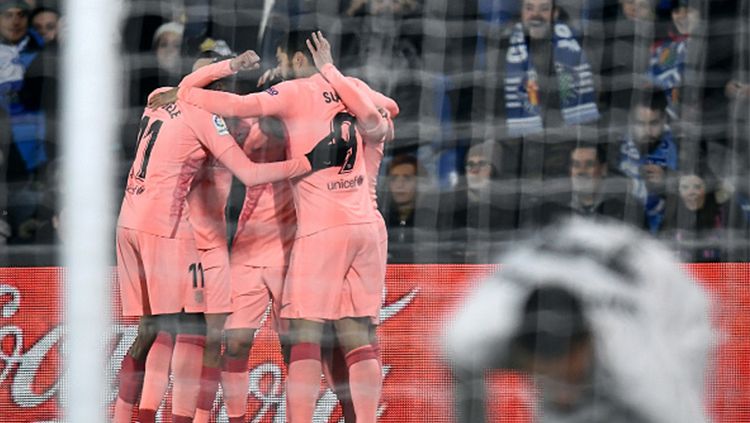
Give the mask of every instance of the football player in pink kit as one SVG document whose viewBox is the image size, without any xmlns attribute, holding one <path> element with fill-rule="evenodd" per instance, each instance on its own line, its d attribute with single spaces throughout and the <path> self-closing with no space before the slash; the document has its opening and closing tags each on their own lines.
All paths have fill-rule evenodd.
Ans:
<svg viewBox="0 0 750 423">
<path fill-rule="evenodd" d="M 381 383 L 380 368 L 370 341 L 371 326 L 378 321 L 381 299 L 385 258 L 381 252 L 385 240 L 381 220 L 375 215 L 369 191 L 369 181 L 362 155 L 363 148 L 360 130 L 368 135 L 387 132 L 387 124 L 368 96 L 356 90 L 348 94 L 356 100 L 344 105 L 329 80 L 344 79 L 333 66 L 327 66 L 318 74 L 309 56 L 301 34 L 292 34 L 290 44 L 292 66 L 298 79 L 281 83 L 261 94 L 238 96 L 189 88 L 179 88 L 179 98 L 225 116 L 276 116 L 284 122 L 287 130 L 291 157 L 295 157 L 308 146 L 321 140 L 344 139 L 357 142 L 339 169 L 330 169 L 293 181 L 292 185 L 297 213 L 298 227 L 282 298 L 281 316 L 291 320 L 292 346 L 287 390 L 290 422 L 308 422 L 312 420 L 321 372 L 320 345 L 324 322 L 333 321 L 339 342 L 345 350 L 350 377 L 350 387 L 358 422 L 375 421 Z M 351 79 L 351 87 L 365 85 Z"/>
<path fill-rule="evenodd" d="M 198 423 L 207 422 L 215 397 L 221 372 L 221 347 L 223 330 L 226 318 L 232 310 L 230 273 L 225 210 L 232 183 L 232 174 L 214 158 L 210 157 L 196 177 L 188 202 L 191 213 L 189 219 L 194 231 L 196 244 L 207 283 L 205 290 L 205 305 L 206 337 L 198 396 L 193 421 Z M 180 86 L 191 86 L 202 87 L 233 74 L 234 70 L 224 61 L 218 61 L 216 57 L 207 57 L 198 60 L 193 67 L 193 73 L 189 74 L 180 82 Z M 242 133 L 247 123 L 230 121 L 228 127 L 233 138 L 241 145 L 246 141 L 247 133 Z M 252 58 L 255 52 L 249 51 L 240 55 L 248 60 Z"/>
<path fill-rule="evenodd" d="M 233 311 L 225 327 L 226 348 L 222 360 L 222 390 L 230 423 L 244 422 L 247 405 L 248 385 L 248 360 L 255 333 L 260 328 L 268 303 L 272 301 L 271 318 L 284 346 L 289 343 L 283 340 L 287 330 L 280 325 L 278 311 L 282 288 L 296 229 L 296 216 L 290 183 L 286 182 L 277 182 L 247 189 L 236 232 L 232 244 L 231 266 Z M 254 149 L 246 149 L 252 159 L 260 161 L 276 161 L 285 158 L 285 139 L 272 139 Z"/>
<path fill-rule="evenodd" d="M 171 341 L 169 334 L 175 316 L 205 311 L 203 298 L 205 281 L 188 218 L 187 198 L 195 175 L 211 153 L 247 185 L 255 185 L 302 175 L 315 169 L 343 163 L 342 146 L 328 142 L 320 143 L 308 155 L 284 162 L 257 165 L 248 160 L 231 137 L 222 119 L 183 102 L 179 102 L 167 107 L 145 111 L 141 121 L 136 157 L 130 172 L 118 222 L 117 253 L 123 315 L 140 317 L 138 336 L 123 361 L 119 393 L 114 418 L 116 422 L 130 421 L 133 406 L 141 389 L 144 371 L 149 371 L 146 355 L 157 337 Z M 196 353 L 202 354 L 201 336 L 194 331 L 177 335 L 172 366 L 175 377 L 175 396 L 173 404 L 173 422 L 190 421 L 194 406 L 193 393 L 199 367 L 189 358 Z M 141 400 L 141 423 L 152 421 L 160 400 L 147 409 Z M 236 68 L 257 66 L 255 62 L 237 61 L 227 65 Z"/>
<path fill-rule="evenodd" d="M 204 188 L 203 195 L 199 195 L 198 207 L 207 211 L 204 228 L 208 229 L 207 249 L 201 257 L 216 256 L 215 275 L 209 275 L 209 267 L 204 263 L 207 279 L 220 287 L 215 294 L 206 293 L 207 337 L 201 376 L 201 385 L 194 417 L 194 423 L 207 423 L 213 406 L 220 377 L 230 422 L 243 421 L 247 403 L 247 364 L 250 346 L 271 297 L 280 301 L 281 288 L 296 227 L 296 218 L 289 180 L 248 187 L 232 247 L 230 280 L 230 259 L 227 253 L 224 209 L 231 185 L 231 175 L 222 167 L 205 168 L 214 178 L 207 179 L 199 186 Z M 277 162 L 285 159 L 284 138 L 268 141 L 257 119 L 249 118 L 239 123 L 249 129 L 242 149 L 254 162 Z M 230 68 L 220 62 L 196 69 L 181 81 L 180 85 L 201 87 L 209 81 L 223 78 L 232 73 Z M 226 349 L 222 358 L 221 351 L 222 331 L 228 311 L 233 311 L 226 325 Z M 191 222 L 196 227 L 195 216 L 192 212 Z M 196 245 L 200 238 L 196 229 Z"/>
<path fill-rule="evenodd" d="M 398 106 L 392 99 L 385 97 L 372 98 L 374 102 L 388 100 L 381 104 L 376 103 L 377 109 L 386 121 L 388 125 L 385 134 L 379 131 L 365 132 L 363 139 L 363 157 L 368 178 L 368 183 L 373 212 L 380 225 L 380 253 L 382 257 L 382 271 L 370 276 L 384 279 L 386 270 L 387 244 L 387 229 L 383 218 L 377 206 L 377 181 L 380 167 L 384 154 L 384 143 L 392 141 L 394 135 L 392 118 L 396 117 L 399 112 Z M 351 393 L 349 389 L 349 377 L 347 369 L 345 352 L 335 342 L 322 349 L 322 363 L 325 376 L 340 401 L 345 421 L 350 422 L 357 422 L 356 416 L 352 404 Z M 316 66 L 320 71 L 333 64 L 329 42 L 319 32 L 312 34 L 308 46 Z M 338 75 L 328 80 L 344 102 L 351 101 L 347 94 L 351 92 L 352 88 L 347 86 L 350 81 Z M 374 324 L 370 329 L 370 339 L 377 356 L 379 365 L 382 373 L 382 364 L 380 360 L 380 351 Z"/>
<path fill-rule="evenodd" d="M 271 317 L 282 341 L 282 347 L 289 346 L 285 326 L 279 322 L 279 312 L 282 288 L 296 229 L 296 217 L 289 182 L 284 181 L 260 187 L 248 188 L 233 243 L 231 261 L 232 265 L 233 311 L 226 325 L 226 348 L 223 359 L 222 385 L 229 423 L 244 422 L 247 403 L 248 370 L 247 363 L 255 332 L 259 328 L 268 303 L 272 300 Z M 327 359 L 323 364 L 327 379 L 334 389 L 341 402 L 347 422 L 354 422 L 355 418 L 348 392 L 348 376 L 345 362 L 338 349 L 327 348 L 323 350 Z M 365 161 L 370 179 L 373 184 L 372 174 L 376 178 L 383 152 L 382 143 L 365 142 Z M 283 139 L 270 141 L 257 151 L 264 157 L 250 156 L 254 161 L 279 161 L 285 157 Z M 279 66 L 285 75 L 286 57 L 279 57 Z M 397 110 L 396 103 L 389 99 L 388 105 Z M 375 194 L 375 186 L 371 185 L 371 194 Z M 286 51 L 281 48 L 279 54 L 286 55 Z M 342 101 L 346 104 L 348 99 L 342 95 Z M 380 215 L 374 202 L 374 212 Z M 340 359 L 334 365 L 333 358 Z"/>
</svg>

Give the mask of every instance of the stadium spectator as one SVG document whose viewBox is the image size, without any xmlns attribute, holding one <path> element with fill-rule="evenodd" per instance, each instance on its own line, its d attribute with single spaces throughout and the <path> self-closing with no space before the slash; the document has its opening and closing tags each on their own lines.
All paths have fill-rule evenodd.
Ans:
<svg viewBox="0 0 750 423">
<path fill-rule="evenodd" d="M 654 161 L 648 160 L 640 165 L 639 171 L 646 191 L 646 200 L 642 203 L 644 213 L 639 221 L 643 223 L 643 228 L 647 230 L 652 234 L 656 234 L 662 229 L 666 208 L 668 193 L 668 180 L 672 177 L 673 171 L 669 169 L 667 165 L 659 161 Z"/>
<path fill-rule="evenodd" d="M 674 173 L 674 169 L 667 163 L 663 161 L 663 157 L 657 154 L 649 154 L 646 158 L 638 164 L 637 171 L 637 179 L 630 178 L 630 193 L 635 196 L 638 202 L 642 207 L 641 209 L 643 213 L 640 217 L 636 216 L 636 223 L 640 222 L 642 227 L 647 230 L 652 234 L 657 234 L 661 229 L 664 222 L 664 214 L 666 210 L 667 199 L 669 192 L 667 183 Z M 642 193 L 645 197 L 638 197 Z"/>
<path fill-rule="evenodd" d="M 702 67 L 699 72 L 692 73 L 697 80 L 685 94 L 683 119 L 689 119 L 693 125 L 687 134 L 695 134 L 707 148 L 706 153 L 700 152 L 695 154 L 708 154 L 703 159 L 707 159 L 710 166 L 715 170 L 737 166 L 741 169 L 748 166 L 748 155 L 747 142 L 743 141 L 732 143 L 732 139 L 737 140 L 746 139 L 748 124 L 747 120 L 748 110 L 742 105 L 747 105 L 748 93 L 747 66 L 750 55 L 750 47 L 746 30 L 748 25 L 747 0 L 699 1 L 705 12 L 705 46 L 699 57 Z M 736 123 L 736 116 L 740 116 L 744 122 L 737 126 L 729 126 Z M 726 148 L 732 148 L 732 152 L 728 153 Z"/>
<path fill-rule="evenodd" d="M 671 20 L 672 24 L 665 37 L 657 40 L 651 45 L 651 56 L 649 66 L 649 76 L 652 82 L 658 89 L 663 90 L 668 102 L 667 112 L 672 119 L 678 119 L 681 115 L 681 105 L 684 101 L 681 97 L 685 95 L 686 83 L 686 67 L 696 67 L 696 54 L 702 52 L 702 45 L 697 43 L 702 40 L 699 31 L 702 32 L 702 12 L 700 8 L 700 2 L 689 0 L 672 0 Z"/>
<path fill-rule="evenodd" d="M 634 106 L 631 111 L 628 131 L 621 140 L 619 158 L 615 167 L 631 179 L 632 185 L 631 193 L 644 204 L 648 195 L 646 184 L 642 171 L 651 176 L 660 171 L 654 167 L 661 167 L 676 170 L 678 166 L 678 146 L 667 123 L 666 98 L 662 92 L 646 90 L 640 93 Z"/>
<path fill-rule="evenodd" d="M 649 20 L 654 19 L 654 9 L 651 3 L 647 0 L 619 0 L 618 2 L 621 8 L 622 14 L 624 18 L 630 21 L 643 20 Z"/>
<path fill-rule="evenodd" d="M 174 22 L 166 22 L 157 28 L 152 38 L 151 53 L 141 56 L 133 65 L 131 78 L 129 104 L 140 112 L 140 108 L 146 103 L 147 96 L 158 87 L 173 86 L 179 82 L 181 74 L 181 63 L 180 52 L 183 29 L 181 24 Z"/>
<path fill-rule="evenodd" d="M 22 224 L 19 229 L 20 234 L 19 237 L 37 245 L 50 245 L 60 243 L 60 222 L 61 214 L 58 202 L 59 193 L 55 187 L 46 190 L 42 203 L 33 219 L 29 219 Z"/>
<path fill-rule="evenodd" d="M 402 148 L 414 149 L 419 142 L 419 117 L 425 114 L 419 106 L 424 93 L 429 91 L 424 87 L 425 83 L 419 79 L 420 72 L 426 68 L 423 59 L 423 35 L 419 28 L 423 11 L 421 2 L 406 0 L 369 0 L 350 2 L 351 6 L 345 10 L 341 22 L 341 57 L 340 62 L 343 69 L 366 80 L 373 88 L 393 98 L 400 105 L 401 113 L 395 126 L 396 134 L 393 145 Z M 453 51 L 457 61 L 463 56 L 457 51 Z M 441 45 L 438 41 L 432 46 Z"/>
<path fill-rule="evenodd" d="M 7 245 L 7 240 L 12 236 L 11 228 L 6 219 L 6 212 L 4 209 L 0 211 L 1 214 L 2 212 L 2 216 L 0 216 L 0 246 L 4 246 Z M 5 262 L 3 255 L 0 255 L 0 262 Z"/>
<path fill-rule="evenodd" d="M 183 25 L 175 22 L 169 22 L 160 26 L 156 31 L 153 38 L 153 45 L 156 56 L 158 67 L 163 72 L 174 75 L 180 73 L 180 52 L 182 40 L 182 36 L 184 29 Z"/>
<path fill-rule="evenodd" d="M 711 262 L 722 261 L 725 257 L 725 250 L 727 215 L 724 205 L 717 203 L 717 192 L 718 188 L 716 179 L 705 168 L 698 170 L 683 171 L 679 173 L 678 183 L 678 195 L 670 197 L 667 202 L 663 227 L 660 231 L 660 236 L 674 242 L 676 249 L 680 252 L 682 261 L 693 262 Z"/>
<path fill-rule="evenodd" d="M 546 225 L 565 216 L 576 215 L 587 217 L 592 216 L 602 216 L 625 221 L 632 221 L 641 218 L 642 213 L 637 212 L 641 205 L 633 198 L 627 197 L 624 178 L 614 177 L 609 177 L 606 155 L 606 150 L 604 144 L 584 143 L 573 148 L 570 154 L 569 170 L 570 174 L 570 191 L 558 201 L 548 201 L 541 204 L 537 215 L 541 225 Z"/>
<path fill-rule="evenodd" d="M 506 191 L 501 181 L 501 173 L 500 164 L 502 160 L 501 146 L 492 139 L 479 144 L 472 146 L 467 153 L 465 161 L 465 177 L 455 189 L 442 194 L 439 200 L 438 223 L 440 246 L 445 260 L 463 262 L 486 262 L 496 255 L 497 242 L 508 239 L 506 231 L 515 230 L 517 219 L 515 193 Z"/>
<path fill-rule="evenodd" d="M 728 113 L 724 115 L 729 117 L 729 150 L 735 162 L 728 164 L 734 168 L 741 170 L 750 168 L 750 148 L 747 141 L 750 137 L 750 71 L 750 66 L 744 72 L 740 72 L 728 82 L 725 87 L 727 98 Z M 750 58 L 750 54 L 746 54 L 746 57 Z"/>
<path fill-rule="evenodd" d="M 493 99 L 500 105 L 493 107 L 495 116 L 504 118 L 508 135 L 514 137 L 540 133 L 546 128 L 554 128 L 562 126 L 572 126 L 597 120 L 599 116 L 592 72 L 585 53 L 568 26 L 557 19 L 560 13 L 551 0 L 523 0 L 520 21 L 494 35 L 498 40 L 488 42 L 491 48 L 499 46 L 499 50 L 488 56 L 488 66 L 498 73 L 496 80 L 503 82 Z"/>
<path fill-rule="evenodd" d="M 8 155 L 12 140 L 12 136 L 8 116 L 6 111 L 0 108 L 0 245 L 5 245 L 12 234 L 12 229 L 9 220 L 7 206 L 8 187 L 6 181 L 6 177 L 8 166 Z M 0 263 L 5 263 L 5 258 L 3 254 L 0 254 Z"/>
<path fill-rule="evenodd" d="M 727 240 L 729 251 L 727 261 L 742 262 L 750 260 L 750 177 L 746 169 L 738 174 L 733 182 L 725 180 L 722 186 L 721 192 L 726 196 L 728 213 L 727 214 L 727 223 L 729 230 Z"/>
<path fill-rule="evenodd" d="M 177 21 L 185 24 L 185 29 L 183 35 L 182 52 L 183 56 L 194 57 L 206 49 L 200 47 L 206 38 L 226 40 L 235 51 L 256 50 L 260 53 L 260 44 L 261 28 L 269 21 L 264 9 L 265 5 L 287 4 L 288 2 L 240 1 L 224 2 L 211 2 L 208 8 L 206 0 L 182 0 L 184 14 Z"/>
<path fill-rule="evenodd" d="M 57 39 L 59 28 L 59 24 L 60 16 L 59 12 L 55 9 L 47 7 L 38 7 L 31 12 L 30 20 L 31 24 L 35 31 L 40 34 L 43 38 L 46 46 L 51 42 Z"/>
<path fill-rule="evenodd" d="M 41 50 L 44 41 L 38 35 L 29 30 L 28 16 L 30 9 L 27 3 L 20 0 L 0 2 L 0 65 L 3 69 L 0 73 L 0 106 L 9 114 L 12 139 L 7 158 L 7 181 L 9 185 L 8 204 L 9 222 L 14 233 L 22 222 L 34 215 L 43 195 L 35 181 L 49 159 L 44 144 L 44 118 L 42 113 L 27 109 L 21 100 L 20 93 L 25 75 L 29 67 Z"/>
<path fill-rule="evenodd" d="M 55 28 L 54 38 L 45 39 L 44 48 L 30 64 L 24 76 L 23 86 L 19 94 L 20 99 L 26 109 L 42 114 L 44 122 L 44 131 L 40 133 L 49 160 L 53 162 L 58 156 L 58 133 L 60 132 L 58 114 L 59 88 L 58 84 L 59 74 L 59 64 L 61 59 L 59 46 L 62 42 L 62 33 Z M 49 26 L 50 18 L 55 16 L 55 24 L 57 28 L 59 15 L 54 9 L 38 8 L 32 14 L 32 23 L 34 18 L 43 19 L 45 26 Z M 48 188 L 52 189 L 59 179 L 49 178 L 49 171 L 43 175 L 43 182 Z"/>
<path fill-rule="evenodd" d="M 475 67 L 474 57 L 476 53 L 478 38 L 475 22 L 478 18 L 478 3 L 471 2 L 448 2 L 442 8 L 428 3 L 424 5 L 424 18 L 434 22 L 446 30 L 438 32 L 428 32 L 423 34 L 422 52 L 423 68 L 431 77 L 422 84 L 422 96 L 431 99 L 430 108 L 424 109 L 424 103 L 406 98 L 410 102 L 404 104 L 402 110 L 421 107 L 420 119 L 435 119 L 435 126 L 430 133 L 422 135 L 422 143 L 430 142 L 431 151 L 437 154 L 434 165 L 422 149 L 420 159 L 429 171 L 437 175 L 440 189 L 453 189 L 463 169 L 465 153 L 471 145 L 484 139 L 484 134 L 478 131 L 472 121 L 472 104 L 474 100 L 475 91 L 470 85 Z"/>
<path fill-rule="evenodd" d="M 539 403 L 532 420 L 547 422 L 660 422 L 675 421 L 697 423 L 707 421 L 703 400 L 712 339 L 709 298 L 701 286 L 680 269 L 667 249 L 643 234 L 623 225 L 596 223 L 590 220 L 576 219 L 545 230 L 538 239 L 516 246 L 511 253 L 501 259 L 502 270 L 479 286 L 463 305 L 448 329 L 447 350 L 456 378 L 457 417 L 459 422 L 484 422 L 484 378 L 487 369 L 514 369 L 533 375 L 539 395 Z"/>
<path fill-rule="evenodd" d="M 419 249 L 424 248 L 424 244 L 417 242 L 422 236 L 434 230 L 436 214 L 432 208 L 423 206 L 421 201 L 425 194 L 420 191 L 419 178 L 425 178 L 425 172 L 419 165 L 415 156 L 408 154 L 400 154 L 393 157 L 389 163 L 386 174 L 387 178 L 387 194 L 378 198 L 385 198 L 380 207 L 385 220 L 388 231 L 388 263 L 414 263 Z"/>
<path fill-rule="evenodd" d="M 645 84 L 648 80 L 645 76 L 649 62 L 649 48 L 653 38 L 654 10 L 650 0 L 619 0 L 616 12 L 604 24 L 604 45 L 600 77 L 601 91 L 600 102 L 604 114 L 603 125 L 616 131 L 626 126 L 633 96 L 637 89 Z"/>
<path fill-rule="evenodd" d="M 56 191 L 60 179 L 56 177 L 55 160 L 58 156 L 58 134 L 60 130 L 58 117 L 58 68 L 59 58 L 58 37 L 45 41 L 44 47 L 31 62 L 25 72 L 22 85 L 18 93 L 18 97 L 25 110 L 37 116 L 38 128 L 36 133 L 45 153 L 47 161 L 36 173 L 31 191 L 37 199 L 34 213 L 20 220 L 14 239 L 15 243 L 26 243 L 49 244 L 57 238 L 42 234 L 51 232 L 51 218 L 57 208 L 50 199 L 56 198 L 50 192 Z M 48 14 L 57 16 L 52 10 L 39 8 L 32 13 L 32 17 L 40 17 L 39 10 L 43 10 L 42 15 Z"/>
<path fill-rule="evenodd" d="M 45 184 L 39 184 L 40 197 L 39 202 L 36 206 L 33 214 L 21 222 L 15 230 L 11 241 L 15 244 L 29 244 L 46 245 L 53 244 L 59 241 L 55 225 L 59 222 L 59 187 L 55 184 L 61 180 L 60 165 L 59 160 L 51 160 L 45 169 Z"/>
<path fill-rule="evenodd" d="M 564 12 L 550 0 L 523 0 L 520 21 L 489 33 L 486 69 L 480 85 L 482 89 L 474 103 L 478 114 L 484 116 L 487 137 L 503 139 L 508 172 L 526 181 L 538 184 L 549 179 L 565 178 L 567 173 L 567 156 L 570 150 L 568 140 L 591 135 L 599 118 L 594 72 L 583 48 L 568 25 L 563 20 Z M 522 196 L 521 204 L 528 200 Z"/>
</svg>

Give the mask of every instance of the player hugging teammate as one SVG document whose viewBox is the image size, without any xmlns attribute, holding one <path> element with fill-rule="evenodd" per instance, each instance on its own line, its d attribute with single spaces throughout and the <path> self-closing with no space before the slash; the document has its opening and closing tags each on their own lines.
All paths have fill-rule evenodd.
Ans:
<svg viewBox="0 0 750 423">
<path fill-rule="evenodd" d="M 333 66 L 329 44 L 321 33 L 292 32 L 279 48 L 277 73 L 288 79 L 262 92 L 242 96 L 230 93 L 229 79 L 236 71 L 258 69 L 259 57 L 251 50 L 231 59 L 203 58 L 177 88 L 161 89 L 151 95 L 141 121 L 138 145 L 118 223 L 117 255 L 124 316 L 140 316 L 138 336 L 123 361 L 114 422 L 130 422 L 134 403 L 139 402 L 139 422 L 152 422 L 167 387 L 170 365 L 174 378 L 172 417 L 173 422 L 207 422 L 220 381 L 231 422 L 244 422 L 247 399 L 247 364 L 252 340 L 270 300 L 274 325 L 288 353 L 287 411 L 290 422 L 311 422 L 323 370 L 342 402 L 347 421 L 375 422 L 381 387 L 381 369 L 376 332 L 384 281 L 387 244 L 386 226 L 375 205 L 375 185 L 385 142 L 393 138 L 392 120 L 399 112 L 396 103 L 354 78 L 345 77 Z M 228 253 L 224 212 L 233 174 L 248 187 L 230 257 Z M 272 118 L 283 125 L 283 134 L 265 130 Z M 342 179 L 357 181 L 335 189 L 329 187 Z M 222 333 L 227 341 L 221 356 Z"/>
</svg>

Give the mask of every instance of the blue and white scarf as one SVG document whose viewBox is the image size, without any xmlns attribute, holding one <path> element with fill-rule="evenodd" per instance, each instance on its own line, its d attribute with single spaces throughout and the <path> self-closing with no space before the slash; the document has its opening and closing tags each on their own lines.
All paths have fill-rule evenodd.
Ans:
<svg viewBox="0 0 750 423">
<path fill-rule="evenodd" d="M 679 118 L 679 90 L 682 84 L 686 58 L 687 36 L 670 34 L 669 37 L 654 44 L 651 49 L 651 54 L 649 66 L 649 77 L 654 85 L 665 92 L 668 104 L 667 111 L 673 119 Z"/>
<path fill-rule="evenodd" d="M 566 24 L 555 23 L 552 41 L 554 47 L 553 58 L 558 81 L 562 115 L 566 125 L 574 125 L 599 119 L 592 71 L 584 52 Z M 522 24 L 517 22 L 510 37 L 510 45 L 506 56 L 505 97 L 506 114 L 509 136 L 521 136 L 541 132 L 544 126 L 540 114 L 537 72 L 529 58 L 529 49 L 526 43 Z"/>
<path fill-rule="evenodd" d="M 661 195 L 655 194 L 649 194 L 644 205 L 644 210 L 646 223 L 649 233 L 656 235 L 659 231 L 661 229 L 664 218 L 664 214 L 666 207 L 666 201 Z"/>
<path fill-rule="evenodd" d="M 660 142 L 656 149 L 642 157 L 640 152 L 629 133 L 623 141 L 620 148 L 619 170 L 625 175 L 631 179 L 633 183 L 633 195 L 645 205 L 648 194 L 645 183 L 641 176 L 640 169 L 643 164 L 656 164 L 671 170 L 676 170 L 678 162 L 678 150 L 670 129 L 667 125 L 662 133 Z"/>
</svg>

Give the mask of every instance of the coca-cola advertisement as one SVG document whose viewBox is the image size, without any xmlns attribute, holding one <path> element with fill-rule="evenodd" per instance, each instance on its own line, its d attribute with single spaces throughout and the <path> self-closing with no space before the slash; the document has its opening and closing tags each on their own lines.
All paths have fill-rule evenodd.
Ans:
<svg viewBox="0 0 750 423">
<path fill-rule="evenodd" d="M 440 339 L 451 313 L 474 285 L 499 268 L 489 265 L 391 265 L 388 269 L 380 330 L 384 383 L 379 413 L 381 422 L 453 422 L 451 376 L 441 351 Z M 0 422 L 52 422 L 60 420 L 62 405 L 60 372 L 64 351 L 64 329 L 61 318 L 63 276 L 60 268 L 0 268 Z M 713 361 L 716 370 L 707 375 L 706 403 L 715 422 L 750 421 L 750 289 L 750 266 L 746 264 L 695 264 L 687 267 L 705 287 L 717 305 L 714 317 L 719 341 Z M 285 422 L 285 402 L 284 385 L 286 373 L 277 338 L 265 324 L 258 334 L 250 358 L 247 414 L 248 422 Z M 531 422 L 536 395 L 527 377 L 518 373 L 499 372 L 488 375 L 488 421 Z M 110 411 L 117 394 L 117 375 L 121 361 L 136 335 L 136 321 L 121 318 L 116 289 L 116 278 L 114 270 L 109 282 L 112 286 L 112 326 L 108 339 L 103 339 L 102 348 L 110 356 L 108 374 L 112 389 L 107 406 Z M 342 416 L 334 394 L 322 382 L 315 421 L 341 422 Z M 211 421 L 228 422 L 219 391 Z M 169 392 L 156 419 L 161 422 L 169 422 Z"/>
</svg>

